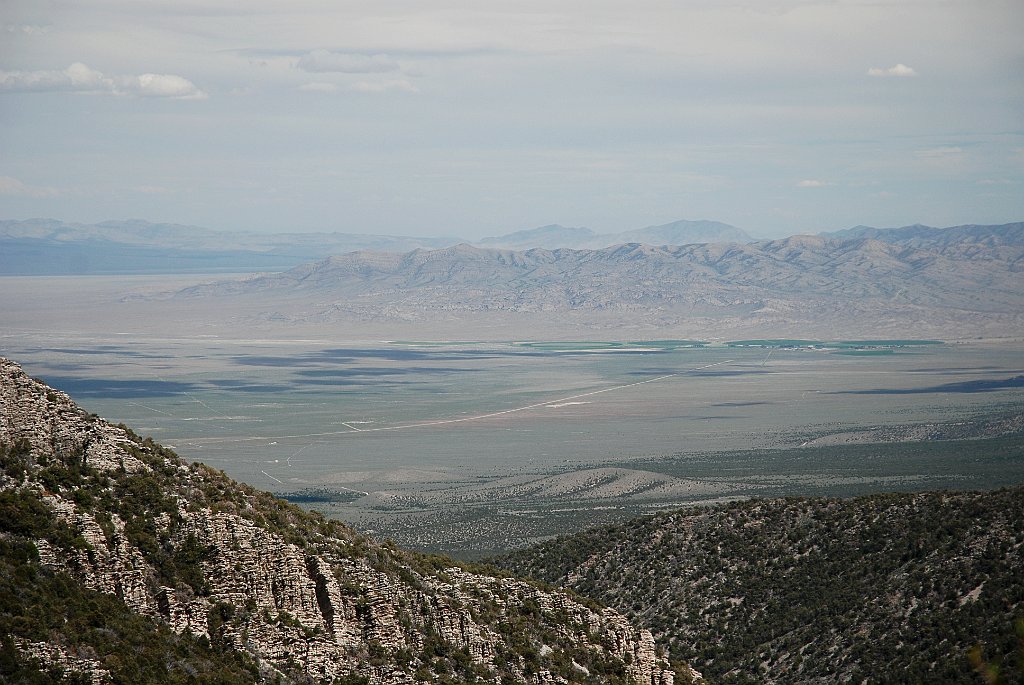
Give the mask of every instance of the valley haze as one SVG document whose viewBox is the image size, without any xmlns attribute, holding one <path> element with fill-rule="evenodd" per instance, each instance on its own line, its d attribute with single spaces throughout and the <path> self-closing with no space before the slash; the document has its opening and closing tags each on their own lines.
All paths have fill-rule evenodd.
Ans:
<svg viewBox="0 0 1024 685">
<path fill-rule="evenodd" d="M 36 290 L 67 298 L 61 316 L 80 331 L 102 330 L 104 316 L 115 316 L 123 333 L 201 326 L 206 334 L 245 338 L 248 334 L 297 336 L 339 335 L 344 339 L 453 339 L 508 340 L 528 338 L 759 337 L 796 338 L 1014 337 L 1024 330 L 1024 300 L 1019 278 L 1024 247 L 1024 223 L 936 228 L 913 226 L 895 229 L 855 228 L 829 235 L 792 237 L 766 241 L 736 240 L 737 229 L 713 222 L 681 222 L 613 236 L 679 238 L 672 242 L 631 242 L 596 248 L 579 247 L 579 234 L 571 232 L 564 247 L 555 238 L 566 233 L 550 227 L 495 239 L 494 244 L 522 245 L 524 240 L 540 240 L 551 247 L 503 248 L 420 240 L 359 236 L 234 236 L 195 228 L 114 222 L 92 226 L 7 221 L 0 225 L 0 263 L 7 274 L 40 274 L 39 281 L 6 279 L 9 323 L 53 311 L 51 303 L 26 301 Z M 250 264 L 279 265 L 268 274 L 198 284 L 199 278 L 116 280 L 124 272 L 190 273 L 200 268 L 230 270 Z M 94 273 L 85 290 L 43 276 Z M 324 254 L 354 241 L 366 248 L 337 255 Z M 726 235 L 725 242 L 687 241 L 688 236 Z M 93 290 L 97 299 L 72 303 Z"/>
<path fill-rule="evenodd" d="M 414 547 L 470 556 L 499 551 L 568 530 L 681 504 L 762 494 L 857 494 L 889 489 L 1010 486 L 1022 478 L 1018 456 L 1002 442 L 1019 431 L 1024 351 L 1024 223 L 991 226 L 868 228 L 771 240 L 513 249 L 461 243 L 445 247 L 403 245 L 300 260 L 315 241 L 272 236 L 255 251 L 299 260 L 299 265 L 253 274 L 144 273 L 4 276 L 2 352 L 114 420 L 124 421 L 233 476 Z M 228 253 L 222 234 L 177 227 L 8 222 L 5 229 L 54 249 L 165 250 L 161 235 L 194 231 L 195 260 Z M 729 231 L 723 224 L 678 222 L 657 231 Z M 505 237 L 507 243 L 565 235 L 559 228 Z M 973 461 L 961 459 L 957 440 L 972 440 Z M 871 447 L 892 440 L 908 446 L 897 449 Z M 592 235 L 574 229 L 568 238 L 594 240 Z"/>
</svg>

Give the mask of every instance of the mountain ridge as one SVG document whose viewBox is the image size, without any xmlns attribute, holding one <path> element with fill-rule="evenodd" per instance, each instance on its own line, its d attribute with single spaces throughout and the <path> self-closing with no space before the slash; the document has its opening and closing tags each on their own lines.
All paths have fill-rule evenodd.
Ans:
<svg viewBox="0 0 1024 685">
<path fill-rule="evenodd" d="M 1024 662 L 1015 668 L 1014 660 L 1023 656 L 1014 633 L 1015 621 L 1024 634 L 1024 585 L 1018 572 L 1024 563 L 1024 485 L 987 492 L 932 492 L 873 495 L 844 500 L 821 498 L 758 499 L 667 512 L 565 536 L 491 561 L 507 569 L 571 589 L 611 605 L 648 625 L 677 652 L 716 683 L 969 682 L 975 677 L 970 651 L 1002 668 L 1003 683 L 1024 682 Z"/>
<path fill-rule="evenodd" d="M 467 241 L 453 236 L 411 236 L 329 232 L 309 233 L 295 232 L 263 233 L 240 231 L 229 232 L 182 224 L 149 222 L 141 219 L 113 220 L 89 224 L 38 218 L 22 220 L 0 220 L 0 275 L 24 275 L 229 272 L 278 271 L 333 254 L 367 250 L 404 253 L 418 248 L 439 249 Z M 535 248 L 599 249 L 619 244 L 636 242 L 657 245 L 758 242 L 741 229 L 717 221 L 680 221 L 602 234 L 583 227 L 565 227 L 554 224 L 486 238 L 470 243 L 477 246 L 524 250 Z M 979 235 L 1022 224 L 1007 224 L 1000 226 L 967 225 L 938 229 L 917 225 L 900 229 L 878 229 L 861 226 L 824 235 L 843 238 L 867 237 L 898 242 L 905 239 L 909 229 L 918 229 L 917 244 L 940 241 L 942 236 Z"/>
<path fill-rule="evenodd" d="M 846 239 L 806 235 L 746 244 L 721 243 L 663 246 L 629 243 L 596 250 L 534 248 L 526 251 L 458 245 L 438 250 L 419 249 L 400 255 L 360 251 L 318 260 L 281 273 L 260 275 L 246 280 L 197 285 L 177 292 L 177 298 L 262 297 L 269 306 L 282 297 L 277 315 L 285 320 L 297 316 L 283 307 L 307 311 L 302 316 L 324 319 L 414 319 L 434 310 L 458 317 L 497 312 L 552 316 L 562 313 L 579 318 L 583 325 L 615 314 L 622 325 L 677 326 L 757 327 L 795 332 L 830 329 L 840 336 L 886 334 L 901 338 L 906 330 L 925 337 L 981 331 L 991 334 L 1024 330 L 1024 239 L 989 246 L 964 240 L 937 245 L 906 246 L 868 238 Z M 315 294 L 318 310 L 310 313 L 304 299 Z"/>
<path fill-rule="evenodd" d="M 834 238 L 847 239 L 868 238 L 898 244 L 919 244 L 947 245 L 965 242 L 991 244 L 1020 244 L 1024 239 L 1024 222 L 1014 222 L 1006 224 L 992 225 L 968 224 L 942 228 L 933 227 L 922 224 L 916 224 L 895 228 L 877 228 L 863 225 L 837 231 L 822 233 L 818 235 Z"/>
</svg>

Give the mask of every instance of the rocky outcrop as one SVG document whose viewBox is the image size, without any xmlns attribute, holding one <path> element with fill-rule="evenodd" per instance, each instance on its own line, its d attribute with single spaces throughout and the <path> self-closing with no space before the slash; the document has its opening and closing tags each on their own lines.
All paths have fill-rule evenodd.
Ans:
<svg viewBox="0 0 1024 685">
<path fill-rule="evenodd" d="M 14 640 L 17 647 L 22 654 L 46 667 L 57 667 L 61 672 L 83 677 L 89 685 L 110 685 L 113 681 L 110 673 L 95 659 L 84 658 L 72 655 L 59 646 L 45 642 L 30 642 L 23 640 Z"/>
<path fill-rule="evenodd" d="M 109 540 L 92 515 L 79 509 L 74 502 L 52 493 L 45 493 L 43 501 L 54 511 L 58 519 L 64 522 L 81 535 L 86 545 L 69 551 L 56 548 L 44 539 L 35 541 L 41 558 L 50 568 L 68 572 L 79 580 L 86 588 L 118 596 L 136 613 L 154 617 L 159 613 L 157 598 L 150 592 L 149 584 L 151 569 L 140 550 L 133 546 L 124 534 L 124 524 L 116 514 L 110 517 L 114 532 Z"/>
<path fill-rule="evenodd" d="M 16 364 L 0 358 L 0 441 L 6 445 L 3 491 L 36 498 L 68 534 L 33 539 L 40 563 L 50 570 L 69 574 L 86 588 L 118 597 L 134 612 L 166 624 L 176 634 L 190 634 L 253 658 L 264 678 L 308 683 L 351 676 L 382 684 L 440 680 L 531 683 L 614 682 L 672 685 L 676 674 L 648 631 L 635 628 L 616 611 L 585 605 L 563 593 L 545 590 L 525 581 L 470 572 L 445 559 L 423 557 L 371 542 L 341 525 L 304 512 L 198 464 L 185 464 L 169 451 L 79 410 L 67 396 L 27 377 Z M 51 664 L 76 657 L 55 644 L 21 648 L 26 657 L 44 654 Z M 81 666 L 103 682 L 102 667 Z"/>
<path fill-rule="evenodd" d="M 68 460 L 79 458 L 83 464 L 104 472 L 120 469 L 133 472 L 143 469 L 143 464 L 122 448 L 128 441 L 126 430 L 110 424 L 83 410 L 73 403 L 68 395 L 27 376 L 18 366 L 0 358 L 0 442 L 12 445 L 24 440 L 30 445 L 32 455 Z"/>
</svg>

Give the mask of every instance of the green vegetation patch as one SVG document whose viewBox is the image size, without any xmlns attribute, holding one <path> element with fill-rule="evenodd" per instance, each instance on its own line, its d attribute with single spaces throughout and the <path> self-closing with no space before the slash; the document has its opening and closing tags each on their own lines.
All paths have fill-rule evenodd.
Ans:
<svg viewBox="0 0 1024 685">
<path fill-rule="evenodd" d="M 459 347 L 484 345 L 488 343 L 480 341 L 417 341 L 396 340 L 392 341 L 386 341 L 386 344 L 399 346 L 420 347 L 448 347 L 455 346 Z"/>
<path fill-rule="evenodd" d="M 655 349 L 661 351 L 668 351 L 680 349 L 705 347 L 708 343 L 706 341 L 694 340 L 679 340 L 668 339 L 664 340 L 638 341 L 544 341 L 522 342 L 514 343 L 518 346 L 544 351 L 561 352 L 571 352 Z"/>
<path fill-rule="evenodd" d="M 274 493 L 274 496 L 295 504 L 342 503 L 351 503 L 363 497 L 366 493 L 349 490 L 338 490 L 321 487 L 319 488 L 306 488 L 298 491 L 285 493 Z"/>
<path fill-rule="evenodd" d="M 815 340 L 791 339 L 753 339 L 747 340 L 729 341 L 724 344 L 729 347 L 765 347 L 778 348 L 823 346 L 823 342 Z"/>
<path fill-rule="evenodd" d="M 926 346 L 945 345 L 943 341 L 937 340 L 892 339 L 894 340 L 851 340 L 829 343 L 829 347 L 851 348 L 874 347 L 899 347 Z"/>
<path fill-rule="evenodd" d="M 615 349 L 624 347 L 625 343 L 619 342 L 608 342 L 566 341 L 564 342 L 552 341 L 550 342 L 530 342 L 516 343 L 518 345 L 532 349 L 547 351 L 575 351 L 604 350 Z"/>
<path fill-rule="evenodd" d="M 886 348 L 887 349 L 842 349 L 834 353 L 838 355 L 849 356 L 863 356 L 867 357 L 888 356 L 896 354 L 895 350 Z"/>
<path fill-rule="evenodd" d="M 36 491 L 17 490 L 0 493 L 0 526 L 8 535 L 0 539 L 0 669 L 4 683 L 89 683 L 88 676 L 25 657 L 14 641 L 55 643 L 71 657 L 90 659 L 110 672 L 115 683 L 161 684 L 216 683 L 227 685 L 260 682 L 258 670 L 250 660 L 234 650 L 211 645 L 205 638 L 173 633 L 166 625 L 132 612 L 122 601 L 110 595 L 89 590 L 72 577 L 42 567 L 33 539 L 44 539 L 63 550 L 88 549 L 87 543 L 44 504 Z M 204 551 L 187 544 L 181 547 L 180 562 L 197 569 L 195 555 Z"/>
<path fill-rule="evenodd" d="M 634 341 L 625 344 L 630 347 L 653 348 L 667 350 L 673 350 L 691 348 L 700 348 L 708 345 L 708 341 L 692 340 L 684 340 L 686 339 L 677 340 L 669 339 L 667 340 Z"/>
<path fill-rule="evenodd" d="M 878 492 L 883 481 L 890 490 L 921 490 L 926 482 L 930 488 L 994 488 L 1024 481 L 1024 442 L 1018 433 L 999 437 L 975 439 L 832 445 L 674 455 L 619 463 L 610 465 L 647 470 L 681 478 L 692 478 L 731 483 L 730 496 L 782 496 L 796 493 L 835 496 L 852 496 Z"/>
<path fill-rule="evenodd" d="M 717 683 L 890 682 L 982 682 L 975 672 L 982 661 L 986 672 L 998 668 L 1000 679 L 987 682 L 1024 683 L 1024 665 L 1014 626 L 1024 615 L 1024 583 L 1019 572 L 1024 562 L 1024 486 L 987 492 L 884 494 L 845 500 L 794 498 L 771 500 L 758 499 L 655 515 L 564 537 L 494 560 L 511 571 L 571 588 L 618 609 L 668 642 L 674 658 L 684 659 Z"/>
<path fill-rule="evenodd" d="M 86 676 L 27 659 L 15 648 L 14 639 L 60 644 L 69 655 L 94 659 L 110 673 L 115 683 L 154 684 L 216 683 L 226 685 L 260 683 L 259 673 L 254 664 L 240 653 L 212 645 L 205 638 L 173 633 L 166 625 L 131 612 L 123 602 L 109 595 L 88 590 L 68 575 L 49 571 L 39 564 L 34 546 L 25 540 L 2 540 L 0 544 L 0 637 L 0 671 L 10 683 L 88 683 Z"/>
</svg>

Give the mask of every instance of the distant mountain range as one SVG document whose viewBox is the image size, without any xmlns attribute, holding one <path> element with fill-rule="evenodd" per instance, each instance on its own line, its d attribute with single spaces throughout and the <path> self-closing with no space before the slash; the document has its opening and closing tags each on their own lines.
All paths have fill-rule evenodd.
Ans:
<svg viewBox="0 0 1024 685">
<path fill-rule="evenodd" d="M 142 220 L 111 221 L 94 224 L 66 223 L 48 219 L 32 219 L 24 221 L 0 221 L 0 275 L 32 275 L 110 273 L 166 273 L 275 271 L 290 268 L 305 261 L 357 250 L 406 251 L 418 248 L 436 248 L 458 243 L 461 239 L 449 237 L 422 238 L 341 233 L 290 233 L 266 234 L 247 232 L 233 233 L 175 224 L 150 223 Z"/>
<path fill-rule="evenodd" d="M 937 228 L 918 224 L 897 228 L 878 228 L 863 226 L 827 233 L 819 234 L 827 237 L 843 239 L 870 239 L 912 247 L 947 246 L 970 243 L 983 245 L 987 247 L 1018 246 L 1024 241 L 1024 222 L 999 225 L 964 225 L 945 228 Z"/>
<path fill-rule="evenodd" d="M 0 275 L 42 275 L 108 273 L 172 273 L 281 271 L 310 260 L 361 250 L 403 253 L 417 248 L 436 249 L 468 242 L 453 236 L 419 237 L 346 233 L 285 233 L 223 232 L 195 226 L 149 222 L 141 220 L 111 221 L 94 224 L 68 223 L 50 219 L 32 219 L 22 221 L 0 220 Z M 544 248 L 598 248 L 629 242 L 669 245 L 716 242 L 748 242 L 752 239 L 738 228 L 712 221 L 681 221 L 618 233 L 598 234 L 586 228 L 570 228 L 554 225 L 484 239 L 476 245 L 517 249 Z"/>
<path fill-rule="evenodd" d="M 497 237 L 486 238 L 475 244 L 480 246 L 516 249 L 544 248 L 549 249 L 563 248 L 596 249 L 627 243 L 641 243 L 653 245 L 681 245 L 705 243 L 750 243 L 754 239 L 741 229 L 723 223 L 711 221 L 681 221 L 616 233 L 598 234 L 587 228 L 570 228 L 555 224 L 529 230 L 520 231 Z"/>
<path fill-rule="evenodd" d="M 1012 334 L 1024 331 L 1024 224 L 958 230 L 958 238 L 931 241 L 898 233 L 915 246 L 866 238 L 846 239 L 807 235 L 752 243 L 719 243 L 656 247 L 631 243 L 597 250 L 535 249 L 520 251 L 481 248 L 463 244 L 438 250 L 416 250 L 406 253 L 356 252 L 312 262 L 281 273 L 192 287 L 179 292 L 178 297 L 257 298 L 277 320 L 414 320 L 440 315 L 457 317 L 498 312 L 550 316 L 583 324 L 672 328 L 680 325 L 751 328 L 773 331 L 814 330 L 823 335 L 873 331 L 879 334 L 976 335 Z"/>
</svg>

